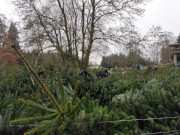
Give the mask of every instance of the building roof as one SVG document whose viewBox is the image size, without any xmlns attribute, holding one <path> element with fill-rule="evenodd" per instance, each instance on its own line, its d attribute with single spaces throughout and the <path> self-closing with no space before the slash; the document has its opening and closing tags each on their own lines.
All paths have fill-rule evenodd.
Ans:
<svg viewBox="0 0 180 135">
<path fill-rule="evenodd" d="M 168 46 L 180 46 L 180 43 L 175 43 L 170 45 Z"/>
</svg>

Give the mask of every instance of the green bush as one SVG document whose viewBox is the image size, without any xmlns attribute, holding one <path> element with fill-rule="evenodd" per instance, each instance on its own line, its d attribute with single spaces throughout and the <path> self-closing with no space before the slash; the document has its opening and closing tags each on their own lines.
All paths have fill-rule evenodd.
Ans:
<svg viewBox="0 0 180 135">
<path fill-rule="evenodd" d="M 57 134 L 90 134 L 94 135 L 125 134 L 138 134 L 164 131 L 179 130 L 179 119 L 170 119 L 156 120 L 123 122 L 119 120 L 148 119 L 162 117 L 172 117 L 179 116 L 180 108 L 180 96 L 179 92 L 180 86 L 180 68 L 164 67 L 160 68 L 156 71 L 152 70 L 136 71 L 128 69 L 126 74 L 123 75 L 119 72 L 113 72 L 112 76 L 108 78 L 98 79 L 96 69 L 90 70 L 88 71 L 93 77 L 84 78 L 79 75 L 80 70 L 72 69 L 65 69 L 57 68 L 52 70 L 44 69 L 46 76 L 40 76 L 41 79 L 48 88 L 62 109 L 67 118 L 65 121 L 59 113 L 57 109 L 51 101 L 50 97 L 45 93 L 42 87 L 34 77 L 27 69 L 24 65 L 12 67 L 7 65 L 0 65 L 0 118 L 1 134 L 21 134 L 28 131 L 35 132 L 39 134 L 48 133 Z M 37 128 L 31 129 L 24 126 L 16 128 L 5 126 L 11 124 L 10 122 L 22 124 L 36 124 L 40 125 L 41 129 Z M 61 75 L 59 77 L 58 71 Z M 77 80 L 79 81 L 77 85 Z"/>
</svg>

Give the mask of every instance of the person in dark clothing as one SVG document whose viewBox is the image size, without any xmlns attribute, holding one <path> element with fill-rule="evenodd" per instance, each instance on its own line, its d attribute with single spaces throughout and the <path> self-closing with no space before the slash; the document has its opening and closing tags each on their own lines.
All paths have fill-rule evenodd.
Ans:
<svg viewBox="0 0 180 135">
<path fill-rule="evenodd" d="M 140 69 L 140 65 L 138 63 L 137 68 L 138 72 Z"/>
<path fill-rule="evenodd" d="M 107 69 L 103 72 L 105 72 L 105 77 L 110 77 L 112 75 L 112 71 L 111 73 L 110 69 L 111 68 Z"/>
<path fill-rule="evenodd" d="M 178 67 L 180 67 L 180 63 L 178 63 Z"/>
<path fill-rule="evenodd" d="M 133 66 L 132 64 L 132 66 L 133 71 L 136 67 L 135 63 Z"/>
<path fill-rule="evenodd" d="M 83 68 L 81 74 L 78 75 L 82 75 L 84 78 L 91 77 L 91 75 L 84 69 Z"/>
<path fill-rule="evenodd" d="M 108 75 L 108 69 L 107 69 L 103 72 L 105 73 L 105 77 L 109 76 Z"/>
<path fill-rule="evenodd" d="M 98 74 L 97 74 L 99 79 L 103 78 L 104 76 L 103 69 L 99 67 Z"/>
</svg>

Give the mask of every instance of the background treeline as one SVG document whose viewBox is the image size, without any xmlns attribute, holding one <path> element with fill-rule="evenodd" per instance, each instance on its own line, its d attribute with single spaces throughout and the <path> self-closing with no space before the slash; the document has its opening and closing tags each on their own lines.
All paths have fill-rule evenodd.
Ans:
<svg viewBox="0 0 180 135">
<path fill-rule="evenodd" d="M 102 57 L 101 66 L 104 67 L 108 68 L 109 66 L 109 68 L 120 67 L 127 67 L 125 66 L 129 67 L 133 65 L 139 64 L 143 65 L 147 65 L 151 62 L 150 61 L 142 57 L 141 52 L 140 54 L 138 50 L 133 50 L 135 51 L 131 51 L 127 54 L 129 55 L 125 55 L 121 53 L 119 55 L 117 54 L 113 54 L 108 56 L 104 56 Z"/>
<path fill-rule="evenodd" d="M 171 47 L 170 49 L 169 45 L 175 43 L 180 43 L 180 36 L 176 37 L 175 38 L 171 32 L 165 32 L 162 38 L 162 40 L 154 44 L 152 44 L 150 51 L 148 51 L 144 48 L 145 49 L 139 49 L 138 46 L 136 46 L 124 49 L 125 52 L 123 53 L 116 54 L 112 54 L 108 56 L 104 56 L 102 57 L 101 66 L 104 67 L 125 67 L 125 66 L 129 67 L 135 64 L 148 65 L 155 64 L 159 65 L 160 64 L 162 65 L 173 64 L 174 55 L 171 52 Z M 177 58 L 178 63 L 180 63 L 180 56 L 178 53 Z"/>
</svg>

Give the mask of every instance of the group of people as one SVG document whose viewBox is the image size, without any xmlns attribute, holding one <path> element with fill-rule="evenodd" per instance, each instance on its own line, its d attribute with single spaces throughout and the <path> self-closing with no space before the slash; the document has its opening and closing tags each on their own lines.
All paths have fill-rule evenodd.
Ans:
<svg viewBox="0 0 180 135">
<path fill-rule="evenodd" d="M 132 69 L 137 69 L 138 71 L 142 71 L 142 65 L 138 64 L 136 65 L 132 65 Z"/>
<path fill-rule="evenodd" d="M 104 78 L 110 77 L 112 74 L 111 70 L 110 69 L 110 68 L 103 70 L 100 66 L 97 73 L 97 76 L 99 79 Z M 82 72 L 78 75 L 81 75 L 85 78 L 89 77 L 93 77 L 84 69 L 82 69 Z M 144 70 L 142 69 L 142 65 L 136 64 L 138 65 L 132 65 L 132 68 L 133 70 L 136 69 L 139 71 L 140 71 Z M 123 69 L 122 67 L 122 74 L 125 74 L 127 69 L 125 66 Z M 157 70 L 157 67 L 158 66 L 154 65 L 151 67 L 153 70 Z"/>
<path fill-rule="evenodd" d="M 97 73 L 97 76 L 99 79 L 104 78 L 110 77 L 112 75 L 112 71 L 111 73 L 110 68 L 103 71 L 103 70 L 100 66 Z M 91 77 L 93 77 L 84 69 L 82 69 L 81 73 L 79 75 L 83 76 L 84 78 Z"/>
<path fill-rule="evenodd" d="M 111 73 L 110 68 L 103 71 L 104 70 L 100 67 L 99 67 L 97 75 L 99 79 L 109 77 L 112 75 L 112 71 Z"/>
<path fill-rule="evenodd" d="M 180 67 L 180 63 L 174 64 L 176 63 L 171 64 L 175 67 L 177 66 Z"/>
</svg>

